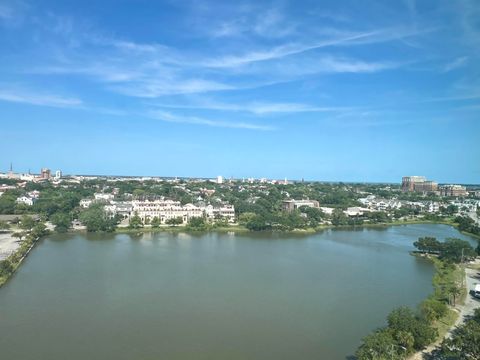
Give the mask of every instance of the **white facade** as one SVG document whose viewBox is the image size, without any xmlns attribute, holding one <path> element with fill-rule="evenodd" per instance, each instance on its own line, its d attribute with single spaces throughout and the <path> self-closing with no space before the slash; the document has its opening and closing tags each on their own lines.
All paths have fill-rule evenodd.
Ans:
<svg viewBox="0 0 480 360">
<path fill-rule="evenodd" d="M 224 180 L 223 176 L 217 176 L 216 182 L 218 183 L 216 184 L 223 184 Z"/>
<path fill-rule="evenodd" d="M 33 181 L 35 180 L 35 176 L 31 174 L 21 174 L 20 176 L 20 180 L 27 181 Z"/>
<path fill-rule="evenodd" d="M 92 204 L 93 200 L 89 199 L 81 199 L 80 202 L 80 206 L 84 208 L 87 208 Z"/>
<path fill-rule="evenodd" d="M 113 194 L 103 193 L 95 193 L 94 196 L 95 200 L 99 201 L 100 200 L 106 201 L 110 201 L 114 199 L 114 195 Z"/>
<path fill-rule="evenodd" d="M 26 196 L 23 196 L 16 199 L 17 204 L 18 203 L 22 203 L 28 206 L 32 206 L 34 203 L 34 199 Z"/>
<path fill-rule="evenodd" d="M 213 207 L 212 205 L 208 205 L 205 209 L 205 211 L 207 218 L 212 219 L 222 219 L 226 220 L 230 223 L 236 222 L 235 221 L 235 210 L 233 205 L 227 204 L 225 204 L 219 207 Z"/>
<path fill-rule="evenodd" d="M 132 214 L 138 215 L 144 223 L 147 220 L 151 221 L 152 219 L 156 217 L 163 223 L 170 219 L 181 218 L 184 223 L 188 222 L 189 219 L 193 217 L 202 217 L 204 214 L 203 209 L 197 207 L 192 204 L 187 204 L 183 207 L 179 201 L 165 200 L 156 200 L 152 201 L 146 200 L 142 201 L 136 200 L 132 202 Z"/>
<path fill-rule="evenodd" d="M 235 222 L 235 211 L 233 205 L 223 205 L 219 207 L 213 207 L 212 205 L 204 206 L 198 206 L 191 204 L 181 205 L 181 202 L 170 200 L 155 200 L 151 201 L 147 200 L 136 200 L 132 202 L 132 206 L 131 217 L 135 214 L 139 216 L 143 222 L 150 221 L 156 217 L 163 223 L 170 219 L 181 218 L 183 223 L 187 223 L 191 218 L 198 217 L 204 217 L 211 220 L 219 219 L 220 218 L 225 219 L 229 222 Z"/>
<path fill-rule="evenodd" d="M 440 208 L 439 203 L 435 202 L 430 202 L 428 205 L 427 211 L 430 213 L 435 213 L 439 212 Z"/>
</svg>

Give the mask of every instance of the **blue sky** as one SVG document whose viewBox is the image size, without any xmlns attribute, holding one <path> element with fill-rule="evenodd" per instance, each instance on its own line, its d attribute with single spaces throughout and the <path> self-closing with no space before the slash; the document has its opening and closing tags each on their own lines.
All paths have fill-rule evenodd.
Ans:
<svg viewBox="0 0 480 360">
<path fill-rule="evenodd" d="M 440 182 L 480 183 L 480 4 L 477 0 L 333 1 L 126 1 L 122 0 L 82 1 L 32 1 L 0 0 L 0 171 L 6 171 L 11 161 L 17 171 L 38 171 L 42 165 L 68 173 L 179 176 L 263 177 L 336 181 L 399 181 L 402 175 L 424 175 Z"/>
</svg>

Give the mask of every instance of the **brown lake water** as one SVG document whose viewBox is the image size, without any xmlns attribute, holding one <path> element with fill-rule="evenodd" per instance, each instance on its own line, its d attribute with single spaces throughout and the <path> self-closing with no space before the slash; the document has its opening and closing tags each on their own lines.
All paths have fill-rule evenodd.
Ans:
<svg viewBox="0 0 480 360">
<path fill-rule="evenodd" d="M 261 234 L 236 235 L 212 233 L 195 235 L 158 233 L 135 236 L 125 235 L 54 235 L 43 240 L 33 251 L 10 282 L 0 289 L 0 359 L 40 359 L 56 360 L 113 359 L 203 359 L 207 360 L 244 359 L 344 359 L 353 353 L 363 337 L 375 328 L 384 325 L 386 316 L 393 308 L 401 305 L 416 306 L 432 291 L 431 282 L 434 270 L 429 262 L 409 255 L 418 236 L 455 237 L 473 240 L 446 225 L 405 225 L 379 229 L 331 230 L 308 236 Z"/>
</svg>

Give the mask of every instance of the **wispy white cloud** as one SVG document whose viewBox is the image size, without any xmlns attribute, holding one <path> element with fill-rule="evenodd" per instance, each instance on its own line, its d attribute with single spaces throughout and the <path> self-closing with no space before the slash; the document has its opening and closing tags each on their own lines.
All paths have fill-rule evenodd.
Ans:
<svg viewBox="0 0 480 360">
<path fill-rule="evenodd" d="M 152 118 L 168 122 L 190 124 L 201 125 L 213 127 L 234 128 L 239 129 L 258 130 L 265 131 L 274 130 L 274 128 L 270 126 L 253 124 L 244 122 L 230 121 L 214 120 L 192 116 L 181 116 L 173 114 L 169 112 L 156 110 L 149 111 L 146 115 Z"/>
<path fill-rule="evenodd" d="M 222 4 L 228 8 L 226 15 L 219 18 L 217 17 L 218 10 L 217 6 L 209 8 L 207 17 L 209 21 L 207 26 L 202 20 L 199 25 L 199 30 L 212 38 L 235 38 L 252 36 L 256 36 L 267 39 L 275 39 L 284 38 L 292 35 L 297 32 L 297 23 L 292 21 L 291 17 L 287 16 L 286 11 L 281 5 L 272 6 L 272 5 L 265 6 L 259 3 L 253 5 L 253 3 L 231 6 L 226 3 Z"/>
<path fill-rule="evenodd" d="M 77 108 L 81 107 L 83 103 L 80 99 L 50 94 L 43 94 L 30 91 L 12 89 L 10 90 L 0 90 L 0 100 L 10 102 L 32 104 L 30 105 L 44 106 L 64 108 Z"/>
<path fill-rule="evenodd" d="M 279 46 L 266 50 L 260 50 L 247 53 L 243 55 L 237 56 L 230 55 L 215 59 L 207 60 L 202 64 L 205 66 L 215 68 L 225 68 L 234 67 L 256 62 L 277 59 L 292 55 L 300 54 L 304 52 L 329 46 L 339 45 L 341 43 L 359 39 L 371 36 L 375 34 L 375 32 L 370 32 L 368 33 L 363 33 L 336 39 L 322 41 L 310 44 L 306 44 L 292 43 Z"/>
<path fill-rule="evenodd" d="M 132 81 L 124 84 L 111 86 L 109 88 L 119 93 L 129 96 L 147 98 L 154 98 L 169 95 L 189 94 L 231 90 L 235 89 L 235 87 L 230 85 L 218 82 L 200 79 L 163 79 L 159 78 L 147 79 L 145 78 Z"/>
<path fill-rule="evenodd" d="M 152 105 L 162 108 L 183 109 L 190 109 L 213 110 L 224 111 L 245 112 L 257 115 L 279 114 L 288 113 L 317 112 L 336 112 L 349 110 L 348 108 L 338 107 L 322 107 L 299 103 L 283 103 L 261 102 L 253 102 L 236 104 L 230 103 L 226 103 L 208 100 L 203 100 L 199 101 L 195 101 L 185 104 L 175 103 L 171 104 L 167 103 L 157 103 Z"/>
<path fill-rule="evenodd" d="M 248 52 L 242 55 L 229 55 L 204 61 L 203 65 L 208 67 L 217 68 L 228 68 L 242 66 L 252 63 L 277 59 L 300 54 L 310 51 L 328 47 L 352 45 L 362 45 L 390 41 L 403 39 L 433 30 L 429 29 L 418 31 L 406 28 L 389 28 L 363 32 L 349 33 L 342 32 L 336 36 L 326 39 L 309 43 L 303 43 L 293 42 L 267 49 Z"/>
<path fill-rule="evenodd" d="M 456 69 L 461 67 L 467 64 L 469 58 L 466 56 L 462 57 L 460 57 L 448 63 L 442 68 L 442 72 L 449 72 Z"/>
</svg>

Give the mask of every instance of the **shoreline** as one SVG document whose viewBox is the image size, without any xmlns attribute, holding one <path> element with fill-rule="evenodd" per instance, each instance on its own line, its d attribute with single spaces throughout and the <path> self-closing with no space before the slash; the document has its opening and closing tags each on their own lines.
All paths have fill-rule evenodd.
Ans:
<svg viewBox="0 0 480 360">
<path fill-rule="evenodd" d="M 475 309 L 480 308 L 480 301 L 473 298 L 469 291 L 472 286 L 475 273 L 480 273 L 480 260 L 476 259 L 473 264 L 469 264 L 470 266 L 465 266 L 463 270 L 463 276 L 465 281 L 465 285 L 462 290 L 466 293 L 461 304 L 457 303 L 456 306 L 452 306 L 450 310 L 455 312 L 455 320 L 443 335 L 439 336 L 436 340 L 424 349 L 413 354 L 406 359 L 409 360 L 421 360 L 432 353 L 442 342 L 445 339 L 450 337 L 455 329 L 466 321 L 468 317 L 473 313 Z"/>
<path fill-rule="evenodd" d="M 109 232 L 94 232 L 98 234 L 105 233 L 113 234 L 132 233 L 159 233 L 163 232 L 168 233 L 193 233 L 193 234 L 214 232 L 221 233 L 236 232 L 240 233 L 265 234 L 271 233 L 276 234 L 294 234 L 299 235 L 303 234 L 308 235 L 318 233 L 327 230 L 349 230 L 369 228 L 386 228 L 391 226 L 431 224 L 447 225 L 456 228 L 460 233 L 474 238 L 480 241 L 480 235 L 458 230 L 458 224 L 450 221 L 418 220 L 410 220 L 406 221 L 397 221 L 389 223 L 382 223 L 354 225 L 320 225 L 315 228 L 298 229 L 288 230 L 271 230 L 253 231 L 248 229 L 242 225 L 235 225 L 224 227 L 214 227 L 202 229 L 193 229 L 186 226 L 163 226 L 154 228 L 150 227 L 143 227 L 135 229 L 127 227 L 117 227 L 115 231 Z M 87 233 L 87 229 L 71 229 L 65 233 Z"/>
<path fill-rule="evenodd" d="M 7 260 L 11 262 L 13 269 L 10 273 L 5 276 L 0 276 L 0 288 L 6 284 L 12 278 L 13 278 L 19 268 L 25 259 L 30 253 L 31 251 L 37 244 L 41 238 L 41 237 L 32 240 L 32 243 L 26 248 L 23 247 L 26 245 L 28 240 L 26 239 L 19 241 L 19 245 L 17 249 L 7 257 L 1 261 Z M 19 260 L 12 261 L 16 256 L 20 256 Z"/>
</svg>

